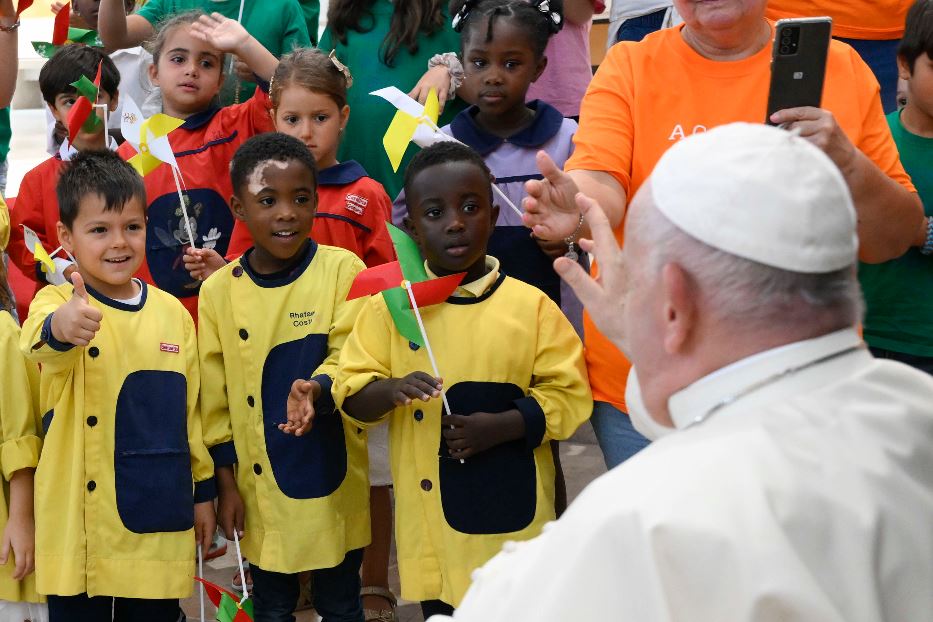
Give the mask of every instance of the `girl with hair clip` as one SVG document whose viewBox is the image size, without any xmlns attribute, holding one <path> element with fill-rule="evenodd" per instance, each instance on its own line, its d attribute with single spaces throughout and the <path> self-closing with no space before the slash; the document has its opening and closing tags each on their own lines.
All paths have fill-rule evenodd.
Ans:
<svg viewBox="0 0 933 622">
<path fill-rule="evenodd" d="M 444 0 L 408 0 L 397 2 L 390 0 L 331 0 L 326 27 L 318 47 L 326 51 L 333 50 L 357 77 L 354 86 L 348 90 L 348 104 L 355 112 L 347 125 L 338 158 L 356 160 L 383 186 L 392 198 L 402 190 L 402 175 L 415 149 L 409 150 L 397 172 L 393 170 L 382 144 L 381 137 L 393 119 L 397 109 L 369 92 L 388 86 L 398 87 L 423 103 L 431 87 L 436 88 L 442 109 L 440 124 L 448 123 L 464 104 L 454 99 L 462 80 L 462 69 L 454 51 L 459 48 L 459 35 L 451 28 Z"/>
<path fill-rule="evenodd" d="M 180 170 L 188 218 L 187 224 L 180 205 L 172 167 L 162 164 L 144 176 L 148 205 L 146 258 L 137 276 L 177 297 L 197 321 L 197 301 L 201 282 L 198 277 L 199 262 L 184 262 L 186 255 L 200 258 L 202 249 L 214 249 L 218 254 L 214 269 L 221 268 L 235 221 L 227 201 L 233 193 L 227 166 L 238 147 L 252 135 L 274 130 L 269 114 L 270 100 L 261 88 L 245 103 L 221 108 L 217 99 L 226 76 L 223 72 L 226 51 L 235 51 L 262 80 L 271 77 L 276 59 L 252 37 L 223 42 L 234 46 L 231 50 L 209 41 L 201 33 L 198 22 L 202 17 L 210 23 L 222 17 L 209 17 L 199 10 L 179 14 L 165 22 L 150 45 L 154 60 L 148 72 L 153 84 L 161 88 L 163 113 L 185 121 L 182 126 L 168 134 L 168 139 Z M 136 148 L 125 142 L 117 152 L 127 161 L 136 155 Z M 195 239 L 189 240 L 189 229 Z"/>
<path fill-rule="evenodd" d="M 453 26 L 462 36 L 462 54 L 465 76 L 464 87 L 475 97 L 475 104 L 458 114 L 442 131 L 471 147 L 481 155 L 494 176 L 496 185 L 518 207 L 526 197 L 524 181 L 542 178 L 536 166 L 536 153 L 543 149 L 560 167 L 572 152 L 577 123 L 565 117 L 554 107 L 540 100 L 525 103 L 528 89 L 541 75 L 549 62 L 544 52 L 550 38 L 563 27 L 562 0 L 452 0 Z M 524 226 L 518 213 L 502 204 L 494 233 L 489 243 L 489 254 L 498 258 L 504 273 L 539 288 L 560 306 L 577 331 L 582 335 L 582 306 L 569 288 L 564 286 L 551 265 L 554 257 L 578 253 L 574 247 L 563 241 L 549 242 L 535 239 L 530 230 Z M 400 224 L 406 212 L 404 195 L 399 195 L 394 202 L 393 221 Z"/>
<path fill-rule="evenodd" d="M 347 90 L 354 83 L 350 70 L 338 60 L 332 51 L 329 55 L 318 48 L 301 48 L 283 57 L 275 71 L 268 91 L 272 105 L 271 112 L 276 130 L 301 140 L 313 154 L 318 168 L 318 206 L 311 237 L 320 244 L 342 247 L 355 253 L 370 267 L 394 260 L 394 250 L 385 225 L 389 217 L 391 202 L 382 185 L 370 177 L 360 164 L 352 160 L 339 162 L 336 156 L 350 115 L 350 108 L 347 104 Z M 253 244 L 246 226 L 237 221 L 227 255 L 231 259 L 239 256 Z"/>
</svg>

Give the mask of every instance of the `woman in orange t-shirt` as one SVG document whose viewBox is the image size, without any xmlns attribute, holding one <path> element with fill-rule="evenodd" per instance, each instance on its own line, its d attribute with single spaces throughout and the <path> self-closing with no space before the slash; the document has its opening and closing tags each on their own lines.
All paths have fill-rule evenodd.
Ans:
<svg viewBox="0 0 933 622">
<path fill-rule="evenodd" d="M 574 199 L 578 191 L 590 196 L 602 205 L 621 243 L 626 205 L 669 146 L 685 136 L 734 121 L 764 122 L 770 76 L 769 65 L 773 26 L 765 17 L 765 0 L 721 0 L 714 2 L 673 0 L 686 24 L 654 33 L 638 43 L 623 42 L 612 47 L 597 72 L 582 103 L 580 126 L 575 138 L 576 150 L 561 172 L 543 153 L 537 159 L 545 180 L 527 182 L 524 223 L 541 239 L 574 239 L 590 235 Z M 858 214 L 861 260 L 876 263 L 902 255 L 911 245 L 923 245 L 926 235 L 922 206 L 902 166 L 884 118 L 875 78 L 856 52 L 842 42 L 831 43 L 822 108 L 799 108 L 777 112 L 771 121 L 786 124 L 823 149 L 840 168 L 850 187 Z M 608 466 L 613 467 L 641 447 L 626 414 L 624 396 L 629 365 L 620 351 L 585 317 L 585 339 L 588 370 L 595 401 L 593 424 Z M 566 263 L 559 259 L 554 268 L 566 274 Z M 618 327 L 611 327 L 610 337 L 618 338 Z"/>
<path fill-rule="evenodd" d="M 907 12 L 914 0 L 769 0 L 765 16 L 773 20 L 798 17 L 830 16 L 833 20 L 833 36 L 852 46 L 873 71 L 881 86 L 881 96 L 885 114 L 896 109 L 896 91 L 898 75 L 896 59 L 899 42 L 903 34 Z"/>
</svg>

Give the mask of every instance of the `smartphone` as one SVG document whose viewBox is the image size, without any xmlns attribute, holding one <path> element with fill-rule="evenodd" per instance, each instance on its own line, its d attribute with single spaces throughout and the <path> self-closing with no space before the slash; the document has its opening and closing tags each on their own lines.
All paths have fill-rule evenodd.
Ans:
<svg viewBox="0 0 933 622">
<path fill-rule="evenodd" d="M 828 17 L 783 19 L 776 22 L 771 65 L 771 78 L 766 118 L 765 122 L 771 125 L 770 118 L 773 113 L 780 110 L 805 106 L 820 107 L 823 89 L 828 51 L 831 39 L 832 20 Z"/>
</svg>

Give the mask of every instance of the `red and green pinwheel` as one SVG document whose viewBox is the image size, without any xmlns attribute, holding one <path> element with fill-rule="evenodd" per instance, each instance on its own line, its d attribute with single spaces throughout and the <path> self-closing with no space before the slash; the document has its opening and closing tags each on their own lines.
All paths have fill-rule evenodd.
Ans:
<svg viewBox="0 0 933 622">
<path fill-rule="evenodd" d="M 252 598 L 247 598 L 241 602 L 238 596 L 227 590 L 200 577 L 195 577 L 196 581 L 200 582 L 204 587 L 209 599 L 217 609 L 216 622 L 253 622 L 254 618 Z"/>
<path fill-rule="evenodd" d="M 408 340 L 421 346 L 426 345 L 411 303 L 405 282 L 409 282 L 416 305 L 420 308 L 444 302 L 456 289 L 466 274 L 461 273 L 433 279 L 429 278 L 419 251 L 414 241 L 400 229 L 387 222 L 388 230 L 398 257 L 397 261 L 366 269 L 357 275 L 347 296 L 348 300 L 378 293 L 382 294 L 393 321 L 400 334 Z"/>
<path fill-rule="evenodd" d="M 100 87 L 101 75 L 101 63 L 99 63 L 96 76 L 93 82 L 85 76 L 81 76 L 78 80 L 71 84 L 80 95 L 69 111 L 67 119 L 68 138 L 73 141 L 82 128 L 86 133 L 93 133 L 99 128 L 102 122 L 94 112 L 94 106 L 97 101 Z"/>
</svg>

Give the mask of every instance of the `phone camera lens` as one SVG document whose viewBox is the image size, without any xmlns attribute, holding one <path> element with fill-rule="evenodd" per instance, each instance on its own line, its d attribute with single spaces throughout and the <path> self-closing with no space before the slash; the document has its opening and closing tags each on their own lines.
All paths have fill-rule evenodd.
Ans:
<svg viewBox="0 0 933 622">
<path fill-rule="evenodd" d="M 790 47 L 786 45 L 782 45 L 780 48 L 780 53 L 785 55 L 790 53 Z"/>
</svg>

